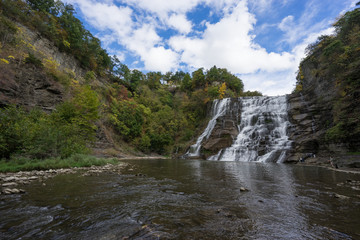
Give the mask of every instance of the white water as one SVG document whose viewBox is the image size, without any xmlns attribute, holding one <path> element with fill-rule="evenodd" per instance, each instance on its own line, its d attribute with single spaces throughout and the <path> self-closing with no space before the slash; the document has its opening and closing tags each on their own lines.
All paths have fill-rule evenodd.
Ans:
<svg viewBox="0 0 360 240">
<path fill-rule="evenodd" d="M 291 145 L 287 135 L 287 131 L 289 124 L 287 116 L 287 102 L 285 96 L 280 96 L 278 97 L 258 97 L 242 98 L 242 102 L 241 121 L 239 126 L 239 133 L 235 141 L 230 148 L 220 150 L 217 155 L 211 156 L 208 160 L 233 161 L 248 161 L 271 162 L 283 162 L 286 156 L 286 152 L 290 149 Z"/>
<path fill-rule="evenodd" d="M 204 139 L 208 139 L 213 129 L 216 124 L 217 119 L 225 114 L 227 109 L 230 102 L 230 98 L 224 98 L 226 99 L 218 100 L 220 99 L 214 100 L 211 111 L 211 119 L 203 133 L 200 135 L 195 144 L 191 145 L 189 150 L 186 154 L 186 156 L 193 157 L 195 157 L 200 156 L 200 152 L 201 144 Z"/>
</svg>

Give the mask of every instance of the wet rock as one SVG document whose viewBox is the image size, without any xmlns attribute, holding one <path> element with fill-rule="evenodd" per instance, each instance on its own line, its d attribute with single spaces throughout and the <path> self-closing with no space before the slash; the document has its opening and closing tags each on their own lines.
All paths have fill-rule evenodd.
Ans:
<svg viewBox="0 0 360 240">
<path fill-rule="evenodd" d="M 350 198 L 349 197 L 342 195 L 338 194 L 334 194 L 334 197 L 342 200 L 346 200 Z"/>
<path fill-rule="evenodd" d="M 241 104 L 240 99 L 234 98 L 230 100 L 230 105 L 227 109 L 227 112 L 222 116 L 217 119 L 216 124 L 213 129 L 209 137 L 204 140 L 201 145 L 202 145 L 201 152 L 204 158 L 217 154 L 220 150 L 230 146 L 236 138 L 239 132 L 238 125 L 240 122 L 241 108 Z"/>
<path fill-rule="evenodd" d="M 18 185 L 16 182 L 10 182 L 2 184 L 2 187 L 14 187 Z"/>
<path fill-rule="evenodd" d="M 26 192 L 22 189 L 12 188 L 13 189 L 8 188 L 4 188 L 2 192 L 7 195 L 14 194 L 24 193 Z"/>
<path fill-rule="evenodd" d="M 16 177 L 12 176 L 10 177 L 4 178 L 3 181 L 6 182 L 16 181 L 19 179 Z"/>
<path fill-rule="evenodd" d="M 242 192 L 249 191 L 249 190 L 243 187 L 240 187 L 240 192 Z"/>
</svg>

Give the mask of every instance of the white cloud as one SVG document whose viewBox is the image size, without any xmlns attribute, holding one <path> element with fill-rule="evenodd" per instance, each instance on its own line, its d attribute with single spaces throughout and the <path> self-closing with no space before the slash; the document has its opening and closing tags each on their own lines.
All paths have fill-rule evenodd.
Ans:
<svg viewBox="0 0 360 240">
<path fill-rule="evenodd" d="M 125 7 L 117 6 L 111 3 L 107 2 L 98 2 L 90 0 L 68 0 L 67 2 L 78 5 L 89 23 L 93 26 L 100 30 L 110 30 L 116 33 L 117 37 L 126 37 L 131 31 L 133 27 L 134 23 L 131 18 L 133 11 L 129 7 Z"/>
<path fill-rule="evenodd" d="M 278 27 L 279 27 L 279 29 L 283 31 L 287 31 L 291 30 L 294 24 L 294 16 L 290 15 L 288 16 L 283 19 L 282 20 Z"/>
<path fill-rule="evenodd" d="M 173 14 L 169 17 L 168 22 L 168 24 L 172 27 L 179 31 L 181 33 L 182 33 L 186 34 L 190 32 L 192 28 L 192 23 L 185 18 L 187 17 L 183 14 Z"/>
<path fill-rule="evenodd" d="M 250 35 L 250 32 L 253 28 L 256 21 L 253 15 L 249 13 L 245 1 L 241 1 L 232 11 L 217 23 L 213 24 L 207 24 L 207 28 L 201 38 L 189 38 L 182 36 L 176 36 L 170 39 L 169 43 L 171 47 L 182 55 L 181 61 L 195 67 L 202 67 L 209 68 L 214 65 L 227 68 L 233 72 L 241 74 L 253 73 L 260 70 L 271 72 L 287 69 L 292 65 L 293 57 L 290 53 L 269 53 L 263 48 L 253 42 L 254 36 Z"/>
<path fill-rule="evenodd" d="M 155 13 L 164 18 L 168 15 L 168 13 L 174 12 L 181 13 L 185 13 L 189 11 L 201 2 L 203 0 L 183 0 L 179 1 L 169 0 L 123 0 L 119 1 L 120 0 L 117 1 L 122 3 L 124 2 L 133 6 L 137 8 L 140 8 L 150 12 Z"/>
<path fill-rule="evenodd" d="M 174 52 L 161 46 L 162 47 L 154 47 L 149 50 L 142 55 L 142 60 L 144 61 L 146 70 L 147 69 L 151 69 L 154 71 L 160 71 L 164 73 L 168 71 L 174 70 L 178 68 L 178 55 Z"/>
</svg>

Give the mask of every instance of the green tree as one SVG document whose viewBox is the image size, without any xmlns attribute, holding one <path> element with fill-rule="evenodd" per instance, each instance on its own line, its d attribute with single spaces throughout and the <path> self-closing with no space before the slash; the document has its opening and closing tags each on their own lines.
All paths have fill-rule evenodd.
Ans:
<svg viewBox="0 0 360 240">
<path fill-rule="evenodd" d="M 206 74 L 206 81 L 210 84 L 217 81 L 220 82 L 221 82 L 221 76 L 219 71 L 217 67 L 215 66 L 214 66 L 208 70 Z"/>
<path fill-rule="evenodd" d="M 203 70 L 205 69 L 201 68 L 197 70 L 192 73 L 192 88 L 195 89 L 202 87 L 204 87 L 206 82 L 205 80 L 205 76 Z"/>
<path fill-rule="evenodd" d="M 110 122 L 114 125 L 119 134 L 123 136 L 125 140 L 129 141 L 134 139 L 140 136 L 142 132 L 144 121 L 145 123 L 145 116 L 150 113 L 150 110 L 146 108 L 142 105 L 136 103 L 134 100 L 130 99 L 131 100 L 114 101 L 111 106 L 111 113 L 109 117 Z"/>
<path fill-rule="evenodd" d="M 186 73 L 183 78 L 182 82 L 181 83 L 181 87 L 180 87 L 182 91 L 186 92 L 187 91 L 191 91 L 192 89 L 192 80 L 190 74 Z"/>
</svg>

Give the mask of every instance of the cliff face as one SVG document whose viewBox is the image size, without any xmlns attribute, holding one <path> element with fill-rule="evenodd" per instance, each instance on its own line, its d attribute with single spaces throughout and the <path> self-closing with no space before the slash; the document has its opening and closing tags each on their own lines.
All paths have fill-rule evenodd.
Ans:
<svg viewBox="0 0 360 240">
<path fill-rule="evenodd" d="M 209 138 L 202 142 L 201 147 L 202 145 L 201 151 L 202 155 L 206 158 L 210 156 L 219 153 L 217 152 L 224 148 L 230 147 L 236 138 L 239 132 L 238 127 L 240 122 L 241 114 L 241 103 L 238 98 L 232 98 L 230 102 L 225 114 L 217 119 L 216 124 Z"/>
<path fill-rule="evenodd" d="M 5 45 L 1 46 L 0 57 L 0 108 L 12 105 L 20 106 L 28 110 L 35 108 L 39 108 L 49 113 L 56 109 L 56 106 L 63 102 L 72 98 L 72 84 L 80 82 L 84 82 L 84 77 L 87 71 L 81 67 L 79 63 L 73 56 L 59 51 L 54 43 L 43 37 L 38 32 L 29 29 L 17 23 L 13 23 L 19 28 L 15 36 L 18 40 L 16 45 Z M 100 119 L 97 123 L 96 141 L 92 145 L 95 154 L 101 156 L 108 155 L 106 151 L 114 148 L 114 142 L 112 138 L 112 132 L 106 129 L 106 128 Z M 106 84 L 106 79 L 94 79 L 92 84 L 99 86 Z M 27 62 L 26 59 L 29 55 L 30 52 L 40 63 Z M 64 77 L 67 82 L 62 81 L 59 77 Z M 113 150 L 114 155 L 119 155 L 117 151 Z"/>
<path fill-rule="evenodd" d="M 56 105 L 62 102 L 65 93 L 64 88 L 62 85 L 33 65 L 21 63 L 15 61 L 6 65 L 0 65 L 0 107 L 6 106 L 11 104 L 24 106 L 26 108 L 30 109 L 34 107 L 38 107 L 46 111 L 50 111 L 54 110 Z"/>
<path fill-rule="evenodd" d="M 340 98 L 340 90 L 337 86 L 336 77 L 329 74 L 320 75 L 315 73 L 319 71 L 319 66 L 309 59 L 302 61 L 300 74 L 302 85 L 302 90 L 288 96 L 288 104 L 289 108 L 288 112 L 290 121 L 292 125 L 289 131 L 289 136 L 293 143 L 292 149 L 287 161 L 291 162 L 295 162 L 302 158 L 307 158 L 313 154 L 320 158 L 328 159 L 333 156 L 343 160 L 353 158 L 346 153 L 360 149 L 360 139 L 352 139 L 333 141 L 327 140 L 327 135 L 330 129 L 335 125 L 334 118 L 334 114 L 338 109 L 334 109 Z M 350 111 L 359 112 L 355 107 Z"/>
<path fill-rule="evenodd" d="M 0 57 L 8 62 L 0 63 L 0 108 L 11 104 L 20 105 L 29 109 L 34 107 L 38 107 L 48 112 L 54 110 L 56 105 L 62 102 L 67 97 L 67 92 L 62 84 L 49 74 L 49 68 L 53 68 L 57 71 L 73 75 L 71 76 L 78 79 L 85 75 L 85 70 L 81 68 L 79 64 L 74 57 L 61 52 L 55 47 L 53 43 L 36 32 L 30 30 L 24 26 L 17 24 L 18 29 L 17 38 L 21 40 L 14 50 L 11 46 L 2 50 Z M 44 64 L 50 64 L 50 66 L 44 67 L 37 66 L 33 64 L 25 63 L 24 57 L 28 52 L 32 52 Z"/>
</svg>

